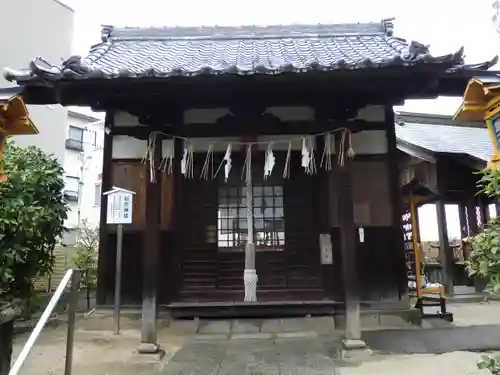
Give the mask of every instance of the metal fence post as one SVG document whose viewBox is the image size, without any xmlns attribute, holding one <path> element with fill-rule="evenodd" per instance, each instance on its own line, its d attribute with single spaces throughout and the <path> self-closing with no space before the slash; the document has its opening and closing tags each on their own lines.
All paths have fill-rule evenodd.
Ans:
<svg viewBox="0 0 500 375">
<path fill-rule="evenodd" d="M 64 375 L 71 375 L 72 370 L 73 356 L 74 340 L 74 336 L 76 317 L 76 313 L 77 307 L 79 300 L 79 290 L 81 278 L 81 270 L 74 270 L 71 279 L 71 288 L 69 305 L 68 310 L 67 342 L 66 345 L 65 368 Z"/>
</svg>

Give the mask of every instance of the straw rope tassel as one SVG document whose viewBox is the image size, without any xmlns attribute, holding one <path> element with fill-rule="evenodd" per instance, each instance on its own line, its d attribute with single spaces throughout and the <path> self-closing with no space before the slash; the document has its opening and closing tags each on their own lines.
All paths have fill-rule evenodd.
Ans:
<svg viewBox="0 0 500 375">
<path fill-rule="evenodd" d="M 146 151 L 143 157 L 141 163 L 145 164 L 149 162 L 149 175 L 151 184 L 156 182 L 156 181 L 154 156 L 155 152 L 157 136 L 157 132 L 151 132 L 148 138 L 146 147 Z"/>
<path fill-rule="evenodd" d="M 170 176 L 173 172 L 173 146 L 169 146 L 165 154 L 162 158 L 160 165 L 158 166 L 158 170 L 165 172 Z"/>
<path fill-rule="evenodd" d="M 288 179 L 290 177 L 290 173 L 291 155 L 292 143 L 290 140 L 289 142 L 286 157 L 284 169 L 283 173 L 283 177 L 284 179 Z"/>
<path fill-rule="evenodd" d="M 187 151 L 186 170 L 186 178 L 193 179 L 194 177 L 194 154 L 193 147 L 191 143 L 190 142 L 187 148 L 188 152 Z"/>
<path fill-rule="evenodd" d="M 211 167 L 211 178 L 212 180 L 214 176 L 213 171 L 213 151 L 214 145 L 210 144 L 208 149 L 206 155 L 204 163 L 200 176 L 200 178 L 207 180 L 208 180 L 208 176 L 210 169 L 210 165 Z"/>
<path fill-rule="evenodd" d="M 320 167 L 325 167 L 323 168 L 327 171 L 331 171 L 332 166 L 331 163 L 331 135 L 332 134 L 328 133 L 324 135 L 324 148 L 323 153 L 321 158 Z"/>
<path fill-rule="evenodd" d="M 346 154 L 349 159 L 353 159 L 355 156 L 356 155 L 352 145 L 352 132 L 350 131 L 348 131 L 349 138 L 348 139 L 349 147 L 346 153 Z"/>
<path fill-rule="evenodd" d="M 248 179 L 251 179 L 251 173 L 249 176 L 249 169 L 251 169 L 251 159 L 252 155 L 251 152 L 252 144 L 249 144 L 247 148 L 246 155 L 242 172 L 241 178 L 248 182 Z"/>
<path fill-rule="evenodd" d="M 316 167 L 314 149 L 314 145 L 313 138 L 310 136 L 306 138 L 304 138 L 303 147 L 303 158 L 302 162 L 305 169 L 306 176 L 307 175 L 312 175 L 316 173 Z"/>
<path fill-rule="evenodd" d="M 344 129 L 341 136 L 339 148 L 338 157 L 338 165 L 342 167 L 343 167 L 345 163 L 344 160 L 345 140 L 347 132 L 347 129 Z"/>
</svg>

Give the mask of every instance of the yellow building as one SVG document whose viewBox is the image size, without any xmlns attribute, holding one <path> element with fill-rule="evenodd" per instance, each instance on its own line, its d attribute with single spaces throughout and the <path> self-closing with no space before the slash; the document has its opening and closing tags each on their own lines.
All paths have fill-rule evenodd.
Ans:
<svg viewBox="0 0 500 375">
<path fill-rule="evenodd" d="M 4 99 L 0 99 L 0 161 L 2 157 L 8 136 L 18 135 L 38 134 L 38 130 L 29 117 L 27 108 L 21 96 L 16 95 L 12 97 Z M 0 182 L 6 181 L 7 177 L 3 174 L 3 171 L 0 167 Z"/>
<path fill-rule="evenodd" d="M 484 121 L 489 131 L 491 140 L 493 147 L 493 153 L 488 168 L 500 168 L 500 76 L 495 74 L 491 76 L 477 77 L 470 79 L 465 91 L 462 104 L 454 116 L 454 120 L 473 121 Z"/>
</svg>

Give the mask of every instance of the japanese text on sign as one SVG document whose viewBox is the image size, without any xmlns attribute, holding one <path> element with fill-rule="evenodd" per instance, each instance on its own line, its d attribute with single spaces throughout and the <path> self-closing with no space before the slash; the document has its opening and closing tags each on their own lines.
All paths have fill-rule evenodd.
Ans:
<svg viewBox="0 0 500 375">
<path fill-rule="evenodd" d="M 121 192 L 115 192 L 108 195 L 107 208 L 107 224 L 132 224 L 132 194 Z"/>
</svg>

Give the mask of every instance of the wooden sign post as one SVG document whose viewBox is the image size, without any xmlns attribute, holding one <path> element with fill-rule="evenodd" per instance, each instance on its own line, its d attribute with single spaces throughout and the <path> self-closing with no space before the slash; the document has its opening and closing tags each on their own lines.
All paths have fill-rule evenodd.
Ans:
<svg viewBox="0 0 500 375">
<path fill-rule="evenodd" d="M 117 224 L 117 241 L 116 264 L 115 280 L 114 303 L 115 334 L 119 334 L 120 328 L 121 289 L 122 250 L 123 238 L 123 225 L 132 223 L 133 196 L 135 195 L 135 192 L 117 187 L 114 187 L 109 191 L 102 194 L 107 196 L 107 207 L 106 224 Z"/>
</svg>

